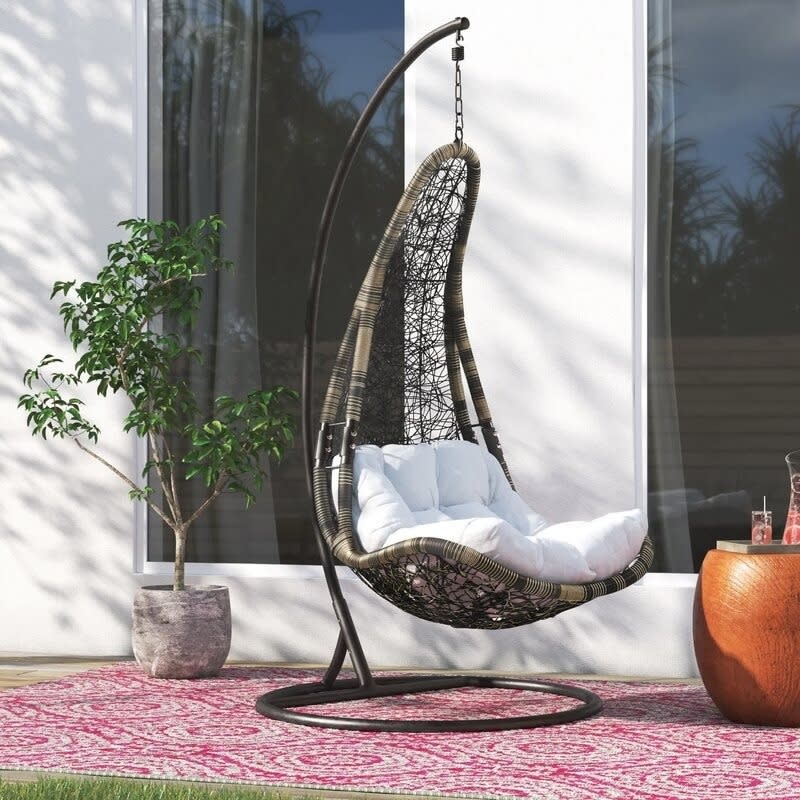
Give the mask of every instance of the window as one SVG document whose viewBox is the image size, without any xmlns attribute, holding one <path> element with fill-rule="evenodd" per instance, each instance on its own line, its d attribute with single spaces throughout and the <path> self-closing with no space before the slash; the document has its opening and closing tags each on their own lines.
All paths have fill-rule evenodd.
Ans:
<svg viewBox="0 0 800 800">
<path fill-rule="evenodd" d="M 215 397 L 280 384 L 299 388 L 306 290 L 315 234 L 327 188 L 346 140 L 365 101 L 403 50 L 403 3 L 348 0 L 318 5 L 294 0 L 151 0 L 150 215 L 186 223 L 216 211 L 226 223 L 222 254 L 234 261 L 236 270 L 205 281 L 203 307 L 192 337 L 204 354 L 203 365 L 184 365 L 202 402 L 209 407 Z M 354 296 L 403 185 L 403 87 L 388 99 L 361 151 L 340 207 L 329 252 L 325 298 L 319 325 L 321 359 L 315 383 L 321 394 Z M 256 505 L 246 512 L 240 496 L 225 496 L 195 523 L 189 538 L 188 561 L 215 563 L 317 563 L 298 435 L 296 445 L 280 465 L 272 465 L 270 479 Z M 148 526 L 147 561 L 172 560 L 172 534 L 152 515 Z M 181 501 L 191 508 L 201 502 L 201 487 L 186 488 Z"/>
<path fill-rule="evenodd" d="M 718 538 L 749 538 L 749 509 L 761 507 L 763 495 L 774 512 L 774 537 L 781 537 L 788 497 L 784 454 L 800 447 L 800 420 L 795 396 L 800 383 L 800 226 L 800 100 L 796 79 L 800 65 L 800 3 L 795 0 L 650 0 L 648 7 L 648 345 L 649 513 L 661 571 L 694 572 Z"/>
</svg>

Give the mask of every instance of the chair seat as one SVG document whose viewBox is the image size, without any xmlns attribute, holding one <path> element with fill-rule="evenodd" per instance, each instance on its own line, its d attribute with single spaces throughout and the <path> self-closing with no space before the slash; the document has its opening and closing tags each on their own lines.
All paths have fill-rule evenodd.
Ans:
<svg viewBox="0 0 800 800">
<path fill-rule="evenodd" d="M 509 484 L 497 459 L 478 444 L 457 440 L 412 445 L 358 446 L 353 463 L 353 525 L 363 550 L 370 552 L 414 537 L 434 537 L 466 545 L 520 574 L 558 583 L 584 583 L 607 578 L 626 568 L 638 555 L 647 530 L 644 514 L 638 509 L 610 513 L 593 520 L 549 524 L 545 518 L 533 511 Z"/>
</svg>

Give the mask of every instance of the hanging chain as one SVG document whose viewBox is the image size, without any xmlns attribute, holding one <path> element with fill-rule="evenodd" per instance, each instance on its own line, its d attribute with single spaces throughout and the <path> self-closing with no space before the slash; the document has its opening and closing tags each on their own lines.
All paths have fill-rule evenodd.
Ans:
<svg viewBox="0 0 800 800">
<path fill-rule="evenodd" d="M 463 116 L 462 87 L 460 63 L 464 58 L 465 48 L 460 43 L 464 38 L 459 30 L 456 37 L 456 46 L 451 50 L 452 59 L 455 63 L 455 142 L 463 142 Z"/>
</svg>

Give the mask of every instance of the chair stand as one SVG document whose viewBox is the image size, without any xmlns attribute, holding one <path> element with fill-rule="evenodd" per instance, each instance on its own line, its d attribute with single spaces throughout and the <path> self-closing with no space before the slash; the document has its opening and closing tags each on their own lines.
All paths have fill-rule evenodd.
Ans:
<svg viewBox="0 0 800 800">
<path fill-rule="evenodd" d="M 337 679 L 347 649 L 344 632 L 340 634 L 332 661 L 322 681 L 313 683 L 297 684 L 271 691 L 257 698 L 256 708 L 259 713 L 269 718 L 291 723 L 320 727 L 365 731 L 398 732 L 476 732 L 541 727 L 569 723 L 590 717 L 603 709 L 602 699 L 590 691 L 561 683 L 482 675 L 416 675 L 385 677 L 373 677 L 362 656 L 356 662 L 361 677 L 349 679 Z M 559 712 L 500 718 L 452 719 L 374 719 L 315 714 L 292 710 L 293 708 L 448 690 L 468 687 L 523 690 L 572 698 L 582 701 L 581 705 Z"/>
<path fill-rule="evenodd" d="M 256 702 L 256 710 L 266 717 L 295 724 L 364 731 L 407 732 L 469 732 L 541 727 L 578 721 L 598 713 L 604 707 L 600 698 L 587 690 L 563 684 L 490 675 L 409 675 L 397 677 L 375 677 L 371 672 L 337 576 L 333 552 L 323 532 L 316 503 L 312 521 L 323 570 L 340 630 L 336 647 L 328 669 L 320 682 L 291 685 L 261 695 Z M 328 192 L 315 245 L 307 303 L 302 376 L 302 429 L 307 483 L 310 497 L 315 498 L 317 471 L 327 484 L 326 464 L 330 461 L 333 435 L 327 435 L 329 424 L 327 411 L 316 447 L 312 407 L 315 345 L 322 278 L 333 219 L 345 181 L 370 122 L 379 105 L 409 66 L 433 44 L 470 26 L 466 18 L 460 17 L 435 29 L 411 46 L 386 76 L 364 108 L 347 143 Z M 581 704 L 563 711 L 502 718 L 454 719 L 393 719 L 350 717 L 309 713 L 296 708 L 433 692 L 464 688 L 481 688 L 521 690 L 576 699 Z M 460 265 L 474 202 L 475 184 L 470 208 L 464 205 L 458 231 L 459 240 L 453 239 L 448 264 L 452 263 L 460 283 Z M 350 423 L 357 418 L 346 421 L 342 442 L 342 465 L 350 468 L 356 430 Z M 481 425 L 489 450 L 504 464 L 487 408 Z M 452 360 L 464 360 L 469 350 L 465 332 L 447 353 L 448 376 Z M 476 373 L 469 382 L 473 400 L 478 396 L 483 407 L 487 405 Z M 345 679 L 338 676 L 348 654 L 356 677 Z M 336 380 L 365 374 L 351 365 Z M 462 426 L 464 438 L 475 440 L 466 417 Z M 463 59 L 463 48 L 457 45 L 451 52 L 456 63 Z M 466 410 L 462 388 L 452 394 Z M 463 313 L 450 325 L 454 330 L 463 327 Z M 456 138 L 461 153 L 460 123 L 457 109 Z M 320 506 L 324 517 L 333 513 L 325 500 Z M 464 365 L 468 378 L 476 370 L 472 361 Z M 359 386 L 354 394 L 360 407 L 364 386 Z M 467 179 L 477 181 L 477 161 Z M 614 590 L 622 588 L 614 582 Z"/>
<path fill-rule="evenodd" d="M 257 701 L 256 708 L 262 715 L 281 721 L 312 726 L 364 731 L 399 732 L 469 732 L 541 727 L 572 722 L 592 716 L 602 710 L 602 701 L 598 696 L 586 690 L 558 683 L 524 680 L 501 677 L 461 675 L 449 676 L 424 675 L 420 676 L 375 678 L 372 686 L 361 686 L 357 679 L 341 679 L 327 687 L 323 682 L 293 685 L 264 694 Z M 325 704 L 453 689 L 462 687 L 519 689 L 570 697 L 584 701 L 581 706 L 554 713 L 501 718 L 406 720 L 329 716 L 291 710 L 292 707 Z"/>
</svg>

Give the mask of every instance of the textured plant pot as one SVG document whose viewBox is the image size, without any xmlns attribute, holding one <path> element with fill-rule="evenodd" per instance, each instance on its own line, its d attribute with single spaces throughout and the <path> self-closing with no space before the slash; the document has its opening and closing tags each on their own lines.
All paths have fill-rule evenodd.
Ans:
<svg viewBox="0 0 800 800">
<path fill-rule="evenodd" d="M 173 591 L 171 586 L 147 586 L 139 589 L 134 597 L 132 643 L 136 661 L 148 675 L 158 678 L 198 678 L 216 675 L 224 663 L 230 649 L 231 635 L 231 614 L 228 588 L 223 586 L 189 586 L 180 591 Z"/>
</svg>

